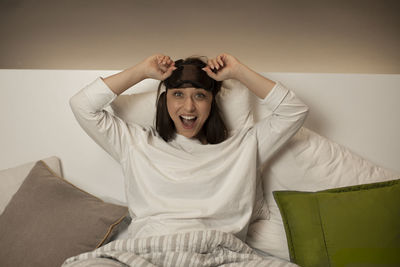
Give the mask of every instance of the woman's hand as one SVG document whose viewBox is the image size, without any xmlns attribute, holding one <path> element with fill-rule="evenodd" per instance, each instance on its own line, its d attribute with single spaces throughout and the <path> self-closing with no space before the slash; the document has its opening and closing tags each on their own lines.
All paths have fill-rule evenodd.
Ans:
<svg viewBox="0 0 400 267">
<path fill-rule="evenodd" d="M 139 64 L 143 71 L 144 78 L 150 78 L 160 80 L 164 80 L 169 77 L 176 68 L 174 65 L 175 64 L 173 60 L 168 56 L 161 54 L 156 54 L 147 58 Z"/>
<path fill-rule="evenodd" d="M 251 69 L 229 54 L 223 53 L 218 56 L 214 59 L 208 60 L 208 64 L 203 70 L 207 72 L 208 76 L 218 81 L 229 79 L 235 79 L 243 84 L 251 91 L 260 98 L 263 99 L 266 97 L 275 85 L 275 82 L 259 74 Z"/>
<path fill-rule="evenodd" d="M 213 59 L 209 59 L 206 67 L 202 69 L 212 78 L 218 81 L 222 81 L 228 79 L 237 79 L 242 63 L 237 59 L 231 55 L 226 53 L 222 53 Z"/>
<path fill-rule="evenodd" d="M 147 78 L 151 78 L 159 80 L 163 80 L 170 76 L 175 69 L 174 62 L 169 57 L 162 54 L 156 54 L 147 58 L 138 64 L 123 71 L 105 78 L 104 81 L 107 85 L 114 93 L 118 95 L 122 93 L 129 88 Z"/>
</svg>

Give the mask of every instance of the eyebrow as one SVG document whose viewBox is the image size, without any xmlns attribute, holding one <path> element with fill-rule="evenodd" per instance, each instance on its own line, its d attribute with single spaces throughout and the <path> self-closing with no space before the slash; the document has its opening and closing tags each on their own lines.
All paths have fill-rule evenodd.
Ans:
<svg viewBox="0 0 400 267">
<path fill-rule="evenodd" d="M 185 87 L 181 88 L 172 88 L 168 90 L 180 90 L 189 88 L 193 88 L 197 90 L 203 90 L 207 91 L 207 90 L 203 88 L 189 87 Z"/>
</svg>

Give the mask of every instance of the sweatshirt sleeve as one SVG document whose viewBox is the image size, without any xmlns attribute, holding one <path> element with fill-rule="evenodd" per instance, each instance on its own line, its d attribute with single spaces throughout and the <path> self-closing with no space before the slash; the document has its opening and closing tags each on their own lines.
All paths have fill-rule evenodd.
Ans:
<svg viewBox="0 0 400 267">
<path fill-rule="evenodd" d="M 274 87 L 264 100 L 260 100 L 261 105 L 265 105 L 272 113 L 268 116 L 256 124 L 254 128 L 258 143 L 258 157 L 260 165 L 258 166 L 263 166 L 266 161 L 295 134 L 303 124 L 308 113 L 308 107 L 291 91 L 286 88 L 280 83 L 276 83 Z"/>
<path fill-rule="evenodd" d="M 72 110 L 79 124 L 88 135 L 117 161 L 121 162 L 124 156 L 125 149 L 127 149 L 127 143 L 129 140 L 129 133 L 133 129 L 128 128 L 127 124 L 119 118 L 110 113 L 104 109 L 106 107 L 116 99 L 117 95 L 111 91 L 101 78 L 97 78 L 95 81 L 82 89 L 72 97 L 69 102 Z"/>
</svg>

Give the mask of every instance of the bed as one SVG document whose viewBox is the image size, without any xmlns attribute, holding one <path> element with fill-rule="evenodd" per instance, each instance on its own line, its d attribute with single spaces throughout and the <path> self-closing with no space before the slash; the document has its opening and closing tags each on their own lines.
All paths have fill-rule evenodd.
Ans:
<svg viewBox="0 0 400 267">
<path fill-rule="evenodd" d="M 400 143 L 397 139 L 400 134 L 400 125 L 398 121 L 400 92 L 400 75 L 264 73 L 268 77 L 281 82 L 293 90 L 310 106 L 311 112 L 304 126 L 270 161 L 263 169 L 262 182 L 268 218 L 259 219 L 250 225 L 246 243 L 263 255 L 263 262 L 244 247 L 236 250 L 251 258 L 244 266 L 291 266 L 295 263 L 301 266 L 342 266 L 346 264 L 370 264 L 395 266 L 399 263 L 400 238 L 399 173 Z M 124 201 L 124 181 L 118 164 L 100 148 L 80 129 L 69 108 L 68 101 L 73 94 L 99 76 L 107 76 L 117 71 L 25 70 L 0 70 L 2 135 L 1 144 L 0 178 L 2 183 L 0 198 L 0 266 L 59 266 L 68 258 L 70 266 L 78 266 L 83 258 L 92 257 L 97 265 L 121 266 L 114 259 L 137 267 L 137 249 L 142 251 L 146 248 L 138 244 L 128 249 L 127 226 L 130 220 Z M 126 120 L 141 124 L 153 124 L 156 81 L 146 80 L 120 96 L 108 110 Z M 268 112 L 256 104 L 255 98 L 234 81 L 226 81 L 219 100 L 226 115 L 227 126 L 233 130 L 241 125 L 254 123 Z M 214 261 L 222 250 L 210 252 L 209 259 Z M 148 262 L 158 263 L 169 260 L 149 257 Z M 223 233 L 202 233 L 206 236 L 220 236 L 223 241 Z M 124 248 L 126 254 L 115 251 L 115 247 Z M 187 266 L 183 260 L 175 265 Z M 170 260 L 179 258 L 171 253 Z M 234 251 L 230 245 L 224 251 Z M 157 241 L 145 240 L 144 244 Z M 217 248 L 225 247 L 217 242 Z M 219 263 L 208 262 L 206 266 Z"/>
</svg>

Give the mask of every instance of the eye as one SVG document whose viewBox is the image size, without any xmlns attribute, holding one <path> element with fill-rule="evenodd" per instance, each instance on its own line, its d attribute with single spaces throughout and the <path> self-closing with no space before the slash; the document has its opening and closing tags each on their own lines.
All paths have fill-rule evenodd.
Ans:
<svg viewBox="0 0 400 267">
<path fill-rule="evenodd" d="M 172 93 L 174 97 L 182 97 L 183 95 L 184 94 L 180 91 L 176 91 Z"/>
<path fill-rule="evenodd" d="M 195 95 L 196 99 L 202 99 L 206 98 L 206 95 L 203 93 L 198 93 Z"/>
</svg>

